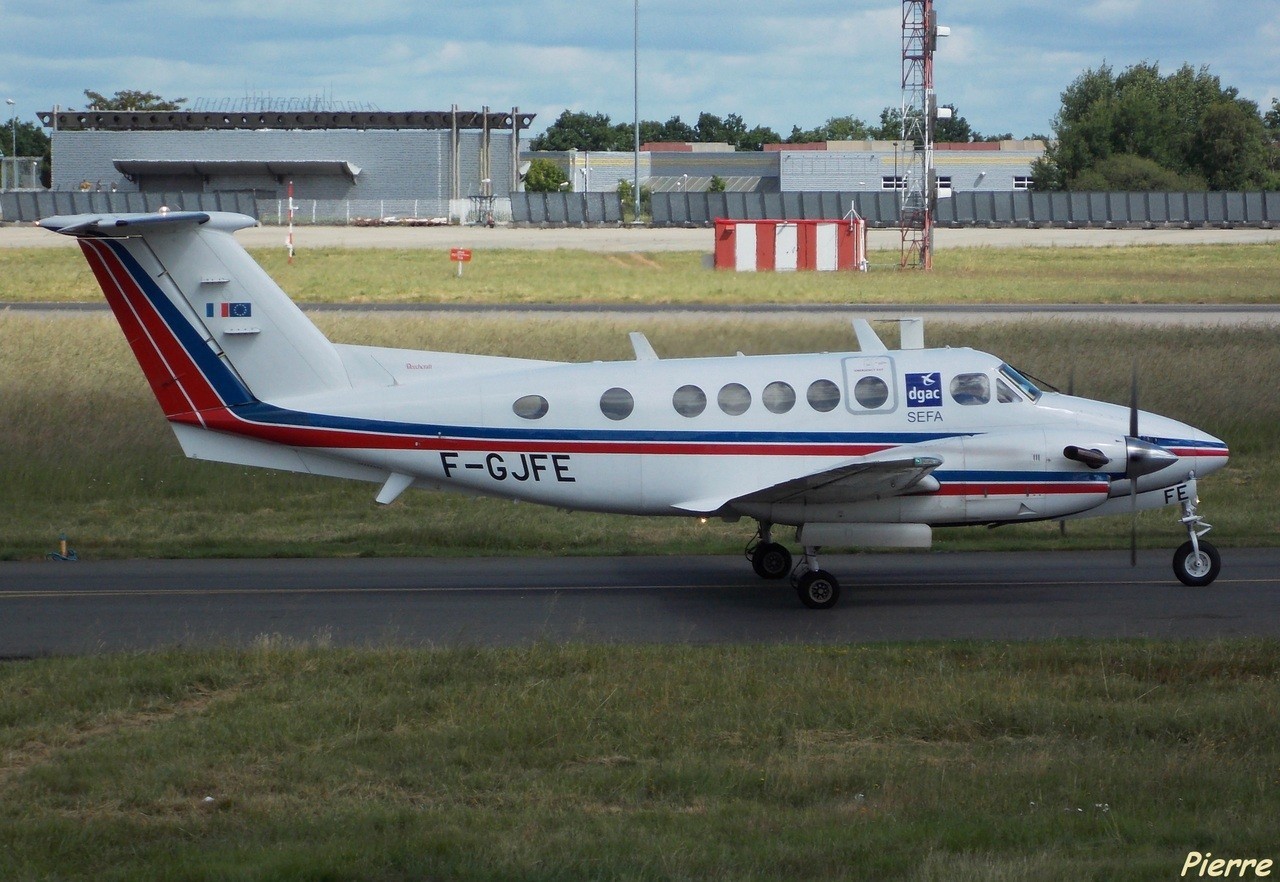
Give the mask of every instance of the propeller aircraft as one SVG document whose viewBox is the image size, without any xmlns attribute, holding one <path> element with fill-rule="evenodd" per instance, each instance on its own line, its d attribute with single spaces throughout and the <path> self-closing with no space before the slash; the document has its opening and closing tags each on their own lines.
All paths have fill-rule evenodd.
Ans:
<svg viewBox="0 0 1280 882">
<path fill-rule="evenodd" d="M 964 348 L 925 349 L 920 320 L 903 319 L 899 349 L 889 349 L 866 321 L 853 320 L 859 350 L 836 353 L 662 359 L 642 334 L 632 333 L 633 361 L 574 363 L 340 344 L 328 340 L 236 241 L 233 232 L 257 224 L 251 217 L 215 211 L 50 217 L 41 226 L 77 239 L 183 451 L 191 458 L 374 482 L 377 503 L 388 504 L 414 486 L 525 500 L 571 510 L 753 520 L 758 527 L 746 555 L 762 579 L 790 579 L 804 605 L 821 610 L 837 604 L 840 582 L 817 561 L 820 547 L 929 548 L 934 526 L 1001 524 L 1107 516 L 1174 505 L 1189 536 L 1172 559 L 1175 575 L 1186 585 L 1207 585 L 1219 575 L 1220 555 L 1203 537 L 1210 528 L 1198 514 L 1197 480 L 1227 465 L 1228 445 L 1191 425 L 1137 409 L 1136 394 L 1128 407 L 1045 390 L 995 355 Z M 799 563 L 774 533 L 795 526 Z"/>
</svg>

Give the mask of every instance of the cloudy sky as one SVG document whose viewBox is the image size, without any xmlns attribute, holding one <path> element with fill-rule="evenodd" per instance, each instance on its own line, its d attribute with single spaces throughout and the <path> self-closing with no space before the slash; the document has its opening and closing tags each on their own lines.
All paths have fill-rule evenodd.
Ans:
<svg viewBox="0 0 1280 882">
<path fill-rule="evenodd" d="M 401 0 L 225 0 L 191 3 L 151 0 L 60 0 L 55 4 L 0 0 L 0 97 L 14 99 L 19 119 L 34 122 L 37 110 L 85 106 L 83 92 L 135 89 L 188 100 L 187 109 L 218 107 L 249 98 L 325 100 L 344 109 L 427 110 L 519 107 L 537 113 L 535 133 L 566 109 L 608 113 L 615 123 L 632 120 L 634 0 L 440 0 L 412 3 Z M 1061 92 L 1083 71 L 1107 63 L 1117 70 L 1140 61 L 1157 62 L 1166 74 L 1185 63 L 1203 66 L 1265 108 L 1280 94 L 1280 3 L 1275 0 L 981 0 L 935 0 L 940 23 L 952 27 L 936 54 L 936 85 L 941 103 L 952 103 L 979 133 L 1048 134 Z M 901 1 L 891 0 L 640 0 L 640 117 L 694 121 L 700 111 L 742 114 L 748 126 L 767 125 L 786 137 L 794 124 L 809 129 L 833 116 L 852 114 L 874 123 L 883 107 L 900 104 Z"/>
</svg>

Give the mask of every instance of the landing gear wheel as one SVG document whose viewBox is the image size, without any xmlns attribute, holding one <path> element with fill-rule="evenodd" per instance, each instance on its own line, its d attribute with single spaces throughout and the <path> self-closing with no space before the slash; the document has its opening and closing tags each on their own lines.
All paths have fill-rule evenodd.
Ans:
<svg viewBox="0 0 1280 882">
<path fill-rule="evenodd" d="M 1199 550 L 1197 554 L 1191 541 L 1184 542 L 1176 551 L 1173 557 L 1173 570 L 1178 579 L 1185 585 L 1196 587 L 1210 585 L 1218 576 L 1221 566 L 1220 556 L 1216 548 L 1208 542 L 1202 540 L 1198 542 Z"/>
<path fill-rule="evenodd" d="M 765 579 L 780 579 L 785 577 L 792 571 L 792 556 L 786 547 L 778 543 L 762 543 L 755 548 L 751 556 L 751 564 L 757 575 Z"/>
<path fill-rule="evenodd" d="M 834 606 L 838 601 L 840 592 L 839 584 L 835 577 L 823 570 L 812 570 L 806 572 L 796 580 L 796 589 L 800 600 L 807 607 L 813 609 L 828 609 Z"/>
</svg>

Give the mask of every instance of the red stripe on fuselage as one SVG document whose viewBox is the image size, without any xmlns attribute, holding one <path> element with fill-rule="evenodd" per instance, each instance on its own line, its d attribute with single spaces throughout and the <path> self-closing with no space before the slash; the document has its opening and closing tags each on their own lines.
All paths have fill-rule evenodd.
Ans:
<svg viewBox="0 0 1280 882">
<path fill-rule="evenodd" d="M 1180 457 L 1217 458 L 1229 458 L 1230 455 L 1229 450 L 1222 448 L 1191 448 L 1169 447 L 1169 451 Z"/>
<path fill-rule="evenodd" d="M 430 436 L 356 431 L 255 422 L 243 419 L 226 407 L 201 413 L 208 428 L 295 447 L 342 449 L 558 453 L 690 455 L 768 455 L 861 457 L 892 448 L 891 444 L 812 444 L 654 441 L 572 441 L 457 438 L 444 435 Z M 176 420 L 191 423 L 191 419 Z"/>
</svg>

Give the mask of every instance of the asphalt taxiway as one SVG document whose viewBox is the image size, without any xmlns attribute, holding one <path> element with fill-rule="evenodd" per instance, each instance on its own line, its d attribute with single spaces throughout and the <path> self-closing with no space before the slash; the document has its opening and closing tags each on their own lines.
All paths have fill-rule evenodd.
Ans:
<svg viewBox="0 0 1280 882">
<path fill-rule="evenodd" d="M 822 562 L 845 586 L 839 607 L 822 613 L 803 608 L 787 584 L 760 581 L 740 557 L 472 558 L 24 562 L 0 564 L 0 658 L 135 650 L 169 646 L 248 645 L 265 635 L 344 645 L 513 645 L 543 640 L 615 643 L 833 642 L 1090 637 L 1206 638 L 1280 635 L 1280 549 L 1223 549 L 1223 574 L 1208 588 L 1187 588 L 1172 578 L 1169 550 L 1141 550 L 1138 568 L 1129 568 L 1127 551 L 823 555 Z"/>
</svg>

